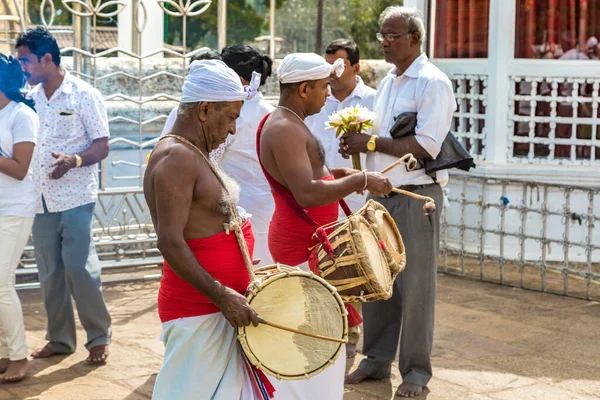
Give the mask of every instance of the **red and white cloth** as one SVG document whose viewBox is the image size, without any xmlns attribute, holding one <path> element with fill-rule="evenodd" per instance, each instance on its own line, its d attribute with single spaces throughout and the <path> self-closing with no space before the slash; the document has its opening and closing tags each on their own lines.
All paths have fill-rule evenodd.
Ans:
<svg viewBox="0 0 600 400">
<path fill-rule="evenodd" d="M 154 400 L 171 399 L 220 399 L 261 400 L 273 398 L 274 389 L 267 377 L 248 363 L 237 341 L 237 330 L 230 325 L 218 308 L 203 294 L 176 274 L 165 261 L 158 299 L 158 311 L 163 326 L 162 337 L 165 347 L 164 361 L 156 381 L 153 396 Z M 219 282 L 243 295 L 251 282 L 235 235 L 223 232 L 207 238 L 192 239 L 186 241 L 201 266 Z M 241 227 L 251 256 L 254 243 L 254 239 L 250 222 L 246 221 Z"/>
</svg>

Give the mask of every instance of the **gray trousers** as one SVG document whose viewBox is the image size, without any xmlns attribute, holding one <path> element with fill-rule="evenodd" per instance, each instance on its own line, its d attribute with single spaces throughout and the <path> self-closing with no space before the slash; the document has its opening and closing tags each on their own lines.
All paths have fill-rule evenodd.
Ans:
<svg viewBox="0 0 600 400">
<path fill-rule="evenodd" d="M 424 202 L 402 195 L 396 195 L 389 198 L 373 198 L 384 206 L 393 217 L 402 236 L 406 251 L 407 262 L 405 270 L 399 274 L 394 284 L 393 295 L 390 299 L 382 301 L 363 303 L 363 320 L 364 338 L 363 353 L 368 357 L 359 364 L 359 369 L 371 377 L 377 379 L 389 378 L 391 371 L 391 367 L 400 343 L 399 369 L 404 382 L 425 386 L 432 376 L 431 357 L 433 337 L 437 262 L 439 247 L 440 215 L 443 202 L 442 190 L 439 184 L 415 190 L 415 193 L 431 197 L 436 201 L 437 209 L 433 215 L 424 216 L 420 213 Z"/>
<path fill-rule="evenodd" d="M 47 334 L 48 346 L 53 352 L 61 354 L 73 353 L 76 348 L 76 331 L 72 297 L 75 301 L 79 317 L 87 333 L 87 341 L 86 346 L 88 350 L 95 346 L 110 343 L 111 327 L 111 319 L 102 295 L 100 276 L 101 267 L 91 235 L 91 221 L 95 203 L 91 203 L 62 212 L 49 213 L 44 203 L 44 214 L 36 214 L 32 231 L 37 265 L 38 265 L 41 290 L 48 318 Z"/>
</svg>

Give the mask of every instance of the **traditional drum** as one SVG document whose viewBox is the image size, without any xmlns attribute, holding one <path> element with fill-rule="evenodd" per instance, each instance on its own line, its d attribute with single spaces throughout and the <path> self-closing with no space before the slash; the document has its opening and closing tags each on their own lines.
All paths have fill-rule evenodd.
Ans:
<svg viewBox="0 0 600 400">
<path fill-rule="evenodd" d="M 307 379 L 323 371 L 335 362 L 347 341 L 348 327 L 345 307 L 335 288 L 318 276 L 299 269 L 278 264 L 258 268 L 254 272 L 257 279 L 249 286 L 246 296 L 250 305 L 264 322 L 257 327 L 251 326 L 238 328 L 238 338 L 244 352 L 249 360 L 254 366 L 279 379 L 293 380 Z"/>
<path fill-rule="evenodd" d="M 398 274 L 405 269 L 406 262 L 406 256 L 403 241 L 396 224 L 392 217 L 382 204 L 370 198 L 366 203 L 357 213 L 365 218 L 379 239 L 385 244 L 384 253 L 388 261 L 389 266 L 393 281 Z"/>
<path fill-rule="evenodd" d="M 392 294 L 392 280 L 388 262 L 383 252 L 385 243 L 379 241 L 366 219 L 359 215 L 355 214 L 349 216 L 347 220 L 343 220 L 331 225 L 327 230 L 329 234 L 327 235 L 333 249 L 333 255 L 320 244 L 313 249 L 313 260 L 317 260 L 319 275 L 337 289 L 342 299 L 346 302 L 363 302 L 389 299 Z"/>
</svg>

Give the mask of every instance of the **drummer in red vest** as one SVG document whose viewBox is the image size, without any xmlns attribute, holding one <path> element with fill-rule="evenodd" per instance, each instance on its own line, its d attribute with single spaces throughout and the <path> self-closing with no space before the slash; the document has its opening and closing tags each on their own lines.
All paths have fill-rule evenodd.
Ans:
<svg viewBox="0 0 600 400">
<path fill-rule="evenodd" d="M 304 122 L 305 118 L 320 111 L 329 95 L 329 78 L 331 74 L 341 75 L 344 67 L 343 60 L 339 59 L 332 65 L 319 55 L 311 53 L 297 53 L 285 56 L 277 71 L 281 94 L 277 109 L 265 117 L 259 126 L 257 134 L 257 150 L 264 173 L 271 186 L 275 202 L 275 209 L 269 230 L 269 249 L 274 261 L 308 270 L 309 249 L 318 243 L 312 238 L 317 227 L 334 222 L 338 219 L 339 201 L 352 193 L 366 190 L 377 196 L 387 195 L 393 188 L 386 177 L 379 173 L 342 168 L 329 170 L 325 165 L 325 155 L 320 142 L 309 130 Z M 335 364 L 322 373 L 307 380 L 289 381 L 272 380 L 276 389 L 276 400 L 313 399 L 342 400 L 344 391 L 343 386 L 345 367 L 345 357 L 340 357 Z M 357 325 L 361 323 L 360 316 L 349 306 L 349 325 Z"/>
<path fill-rule="evenodd" d="M 158 298 L 158 313 L 163 324 L 162 339 L 165 345 L 164 363 L 156 379 L 153 396 L 154 400 L 230 399 L 251 400 L 272 398 L 273 388 L 266 377 L 247 362 L 237 342 L 237 327 L 259 324 L 258 317 L 243 295 L 251 281 L 235 234 L 224 227 L 239 224 L 251 256 L 254 242 L 250 221 L 234 211 L 239 194 L 239 184 L 209 163 L 209 152 L 220 146 L 230 134 L 236 134 L 236 122 L 244 100 L 249 99 L 256 88 L 243 87 L 238 75 L 219 60 L 193 61 L 183 87 L 182 99 L 174 126 L 157 145 L 150 158 L 144 179 L 144 193 L 157 235 L 158 247 L 165 259 Z"/>
</svg>

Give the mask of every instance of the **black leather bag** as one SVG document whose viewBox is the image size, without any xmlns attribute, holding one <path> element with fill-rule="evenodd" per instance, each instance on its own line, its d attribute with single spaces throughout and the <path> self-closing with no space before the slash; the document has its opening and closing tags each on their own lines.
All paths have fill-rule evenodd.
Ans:
<svg viewBox="0 0 600 400">
<path fill-rule="evenodd" d="M 451 132 L 448 132 L 446 138 L 442 144 L 441 150 L 436 159 L 431 159 L 419 160 L 420 164 L 425 168 L 426 174 L 436 181 L 436 171 L 447 169 L 455 168 L 466 171 L 476 167 L 472 157 Z M 417 114 L 413 112 L 406 112 L 399 115 L 390 131 L 392 138 L 399 138 L 410 134 L 415 136 L 415 130 L 417 123 Z"/>
</svg>

